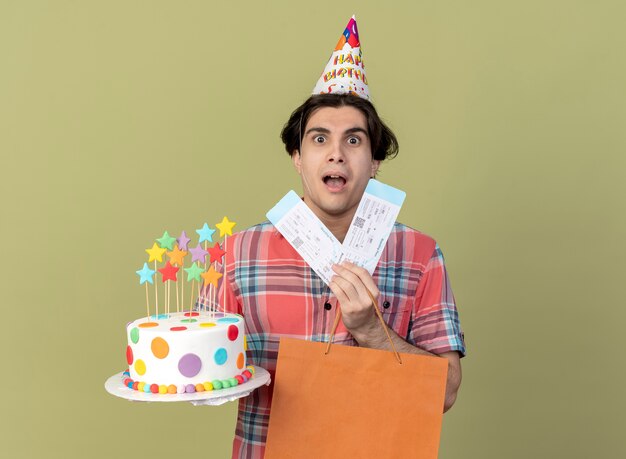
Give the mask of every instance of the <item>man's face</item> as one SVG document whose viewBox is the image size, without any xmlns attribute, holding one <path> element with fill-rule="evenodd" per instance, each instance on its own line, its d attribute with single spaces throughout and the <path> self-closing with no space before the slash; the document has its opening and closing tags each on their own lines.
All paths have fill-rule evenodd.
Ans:
<svg viewBox="0 0 626 459">
<path fill-rule="evenodd" d="M 379 161 L 373 160 L 365 116 L 357 109 L 347 106 L 338 108 L 326 107 L 317 110 L 310 117 L 304 129 L 301 151 L 291 155 L 294 165 L 302 179 L 305 203 L 321 218 L 353 217 L 369 179 L 374 176 L 379 166 Z"/>
</svg>

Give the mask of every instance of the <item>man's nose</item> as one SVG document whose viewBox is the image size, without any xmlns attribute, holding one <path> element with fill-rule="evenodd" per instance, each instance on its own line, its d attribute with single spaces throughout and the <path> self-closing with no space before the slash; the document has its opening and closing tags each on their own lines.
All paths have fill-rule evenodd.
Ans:
<svg viewBox="0 0 626 459">
<path fill-rule="evenodd" d="M 330 149 L 328 156 L 328 162 L 332 162 L 343 163 L 345 159 L 345 158 L 341 144 L 333 144 Z"/>
</svg>

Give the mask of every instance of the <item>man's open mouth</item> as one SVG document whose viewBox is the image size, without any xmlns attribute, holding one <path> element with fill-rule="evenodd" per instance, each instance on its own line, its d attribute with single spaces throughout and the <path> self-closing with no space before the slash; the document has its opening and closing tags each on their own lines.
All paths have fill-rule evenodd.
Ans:
<svg viewBox="0 0 626 459">
<path fill-rule="evenodd" d="M 323 179 L 324 182 L 329 189 L 334 191 L 337 190 L 341 190 L 345 186 L 347 181 L 345 177 L 341 175 L 330 174 L 324 176 Z"/>
</svg>

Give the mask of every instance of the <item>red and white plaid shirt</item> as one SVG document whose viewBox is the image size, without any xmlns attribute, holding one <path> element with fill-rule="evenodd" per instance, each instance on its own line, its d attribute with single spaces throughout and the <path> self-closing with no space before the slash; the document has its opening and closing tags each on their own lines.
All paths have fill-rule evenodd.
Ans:
<svg viewBox="0 0 626 459">
<path fill-rule="evenodd" d="M 280 336 L 286 336 L 315 341 L 327 341 L 335 315 L 337 303 L 330 290 L 271 223 L 265 222 L 229 237 L 226 244 L 226 311 L 244 315 L 248 348 L 248 362 L 268 370 L 274 380 Z M 448 280 L 441 251 L 433 239 L 401 224 L 395 224 L 373 276 L 380 291 L 379 304 L 385 323 L 409 343 L 435 354 L 456 350 L 464 356 L 465 348 L 454 299 Z M 240 399 L 237 425 L 232 458 L 263 458 L 274 384 L 256 389 L 250 396 Z M 334 342 L 346 345 L 358 345 L 340 322 Z M 224 298 L 222 289 L 218 298 Z"/>
</svg>

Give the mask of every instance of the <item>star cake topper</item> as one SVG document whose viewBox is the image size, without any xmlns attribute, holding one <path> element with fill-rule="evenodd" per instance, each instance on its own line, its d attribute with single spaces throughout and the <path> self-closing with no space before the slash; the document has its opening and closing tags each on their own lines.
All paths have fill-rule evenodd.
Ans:
<svg viewBox="0 0 626 459">
<path fill-rule="evenodd" d="M 208 227 L 207 223 L 204 223 L 203 227 L 200 229 L 196 230 L 196 232 L 199 236 L 199 243 L 206 241 L 211 242 L 213 242 L 212 237 L 213 233 L 216 231 Z"/>
<path fill-rule="evenodd" d="M 215 226 L 219 229 L 220 233 L 220 237 L 222 237 L 226 235 L 232 236 L 232 230 L 236 223 L 234 222 L 229 221 L 227 217 L 225 216 L 224 216 L 222 221 L 221 222 L 216 224 Z"/>
<path fill-rule="evenodd" d="M 218 281 L 223 275 L 224 274 L 218 272 L 214 269 L 212 265 L 211 265 L 207 271 L 207 272 L 201 274 L 202 279 L 203 278 L 205 285 L 213 284 L 216 289 L 218 286 Z"/>
<path fill-rule="evenodd" d="M 171 250 L 173 249 L 173 245 L 176 241 L 176 238 L 170 236 L 168 232 L 166 231 L 165 231 L 162 237 L 156 240 L 162 248 L 168 249 Z"/>
<path fill-rule="evenodd" d="M 157 261 L 162 263 L 163 255 L 166 251 L 166 249 L 160 248 L 155 242 L 152 247 L 153 248 L 147 249 L 144 250 L 149 254 L 149 258 L 148 262 Z"/>
</svg>

